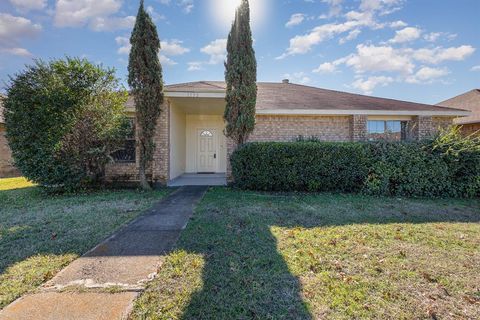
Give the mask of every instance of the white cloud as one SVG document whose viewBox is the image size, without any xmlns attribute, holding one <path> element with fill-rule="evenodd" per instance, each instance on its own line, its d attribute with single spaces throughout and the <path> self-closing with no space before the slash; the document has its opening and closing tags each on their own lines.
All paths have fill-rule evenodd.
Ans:
<svg viewBox="0 0 480 320">
<path fill-rule="evenodd" d="M 418 84 L 421 83 L 430 83 L 437 79 L 447 75 L 450 73 L 448 69 L 444 68 L 421 67 L 415 74 L 411 76 L 407 77 L 405 81 L 408 83 Z"/>
<path fill-rule="evenodd" d="M 129 54 L 131 49 L 131 45 L 129 39 L 130 38 L 119 36 L 115 38 L 116 43 L 120 46 L 117 51 L 118 54 L 123 54 L 127 55 Z"/>
<path fill-rule="evenodd" d="M 420 29 L 413 27 L 406 27 L 406 28 L 396 31 L 395 37 L 388 41 L 391 43 L 401 43 L 410 42 L 420 38 L 422 32 Z"/>
<path fill-rule="evenodd" d="M 480 71 L 480 65 L 478 65 L 473 67 L 472 66 L 471 71 L 478 72 Z"/>
<path fill-rule="evenodd" d="M 410 48 L 400 49 L 385 45 L 379 46 L 361 44 L 357 46 L 357 52 L 343 58 L 334 61 L 334 65 L 344 64 L 354 69 L 355 73 L 384 72 L 394 72 L 406 75 L 413 74 L 416 67 L 415 62 L 419 62 L 427 64 L 437 64 L 447 61 L 460 61 L 465 59 L 471 55 L 476 49 L 470 46 L 465 46 L 445 48 L 440 47 L 434 48 L 428 48 L 414 49 Z"/>
<path fill-rule="evenodd" d="M 348 35 L 347 36 L 340 39 L 339 42 L 341 44 L 343 44 L 349 41 L 356 39 L 361 33 L 362 32 L 358 29 L 356 29 L 351 31 L 350 31 Z"/>
<path fill-rule="evenodd" d="M 183 11 L 187 14 L 192 12 L 194 8 L 194 1 L 192 0 L 178 0 L 177 4 L 181 7 L 182 7 Z"/>
<path fill-rule="evenodd" d="M 179 40 L 166 40 L 161 42 L 161 51 L 160 49 L 159 59 L 162 64 L 172 66 L 178 64 L 178 63 L 169 57 L 172 56 L 182 55 L 190 51 L 190 49 L 183 47 L 182 44 L 183 42 Z M 130 41 L 128 37 L 123 36 L 119 36 L 114 39 L 119 47 L 117 53 L 121 55 L 127 55 L 130 53 L 131 47 Z"/>
<path fill-rule="evenodd" d="M 455 39 L 457 35 L 455 34 L 448 33 L 444 32 L 432 32 L 427 34 L 423 37 L 426 41 L 431 42 L 435 42 L 441 38 L 445 38 L 450 41 L 451 40 Z"/>
<path fill-rule="evenodd" d="M 194 0 L 176 0 L 176 5 L 182 8 L 183 11 L 188 14 L 189 13 L 191 13 L 194 8 Z M 170 0 L 158 0 L 161 4 L 165 5 L 169 5 L 173 2 Z"/>
<path fill-rule="evenodd" d="M 316 73 L 320 73 L 324 74 L 329 73 L 334 73 L 336 70 L 336 64 L 333 62 L 327 62 L 320 64 L 320 66 L 312 71 L 312 72 Z"/>
<path fill-rule="evenodd" d="M 438 40 L 442 34 L 443 33 L 437 32 L 433 32 L 426 34 L 424 37 L 425 40 L 430 42 L 434 42 Z"/>
<path fill-rule="evenodd" d="M 127 29 L 132 27 L 135 21 L 135 17 L 131 16 L 123 17 L 112 17 L 112 15 L 118 12 L 123 4 L 122 0 L 58 0 L 56 4 L 55 11 L 54 22 L 57 27 L 81 27 L 87 25 L 94 31 L 111 31 L 121 29 Z"/>
<path fill-rule="evenodd" d="M 0 46 L 7 46 L 7 44 L 17 43 L 21 38 L 31 38 L 37 36 L 41 31 L 43 27 L 39 24 L 34 24 L 31 20 L 21 17 L 15 16 L 5 13 L 0 13 L 0 39 L 1 43 Z"/>
<path fill-rule="evenodd" d="M 10 55 L 25 57 L 33 57 L 33 54 L 31 53 L 26 49 L 18 47 L 13 47 L 15 48 L 0 48 L 0 53 L 4 53 Z"/>
<path fill-rule="evenodd" d="M 404 1 L 405 0 L 362 0 L 360 6 L 360 10 L 364 11 L 373 12 L 377 12 L 381 15 L 386 15 L 396 11 L 400 8 Z"/>
<path fill-rule="evenodd" d="M 285 25 L 287 28 L 292 27 L 301 24 L 305 19 L 305 15 L 300 13 L 296 13 L 291 16 L 289 20 Z"/>
<path fill-rule="evenodd" d="M 42 31 L 42 26 L 34 23 L 28 19 L 4 13 L 0 13 L 0 53 L 6 55 L 11 55 L 23 57 L 34 57 L 27 49 L 18 46 L 18 43 L 24 38 L 32 38 L 37 36 Z"/>
<path fill-rule="evenodd" d="M 403 28 L 409 25 L 403 21 L 399 20 L 397 21 L 391 22 L 389 26 L 392 28 Z"/>
<path fill-rule="evenodd" d="M 190 50 L 191 49 L 182 46 L 183 41 L 182 41 L 174 39 L 170 41 L 166 40 L 167 41 L 161 41 L 161 50 L 162 54 L 169 56 L 182 55 L 189 52 Z"/>
<path fill-rule="evenodd" d="M 94 31 L 100 32 L 101 31 L 111 31 L 123 29 L 130 29 L 134 26 L 136 18 L 133 16 L 128 16 L 123 18 L 113 17 L 98 17 L 92 20 L 90 24 L 90 28 Z"/>
<path fill-rule="evenodd" d="M 396 74 L 395 81 L 403 81 L 416 84 L 429 83 L 436 81 L 450 73 L 448 69 L 444 67 L 432 67 L 427 65 L 436 65 L 442 62 L 449 61 L 458 61 L 466 59 L 476 50 L 470 46 L 465 46 L 445 48 L 440 47 L 415 49 L 411 48 L 395 48 L 391 46 L 384 45 L 380 46 L 360 44 L 357 47 L 357 52 L 331 62 L 322 63 L 318 68 L 312 71 L 316 73 L 328 73 L 335 72 L 338 66 L 343 64 L 353 69 L 356 74 L 361 75 L 376 73 L 385 73 Z M 367 93 L 371 93 L 375 87 L 381 84 L 382 79 L 388 84 L 394 79 L 389 76 L 382 75 L 380 76 L 362 76 L 355 81 L 353 86 Z M 426 65 L 417 68 L 418 61 Z M 480 66 L 476 69 L 480 72 Z"/>
<path fill-rule="evenodd" d="M 147 6 L 146 10 L 150 15 L 152 17 L 153 21 L 163 20 L 167 18 L 164 15 L 160 14 L 151 6 Z"/>
<path fill-rule="evenodd" d="M 378 46 L 361 44 L 357 46 L 357 53 L 346 57 L 345 60 L 346 65 L 352 67 L 357 73 L 372 72 L 391 72 L 412 73 L 415 66 L 410 57 L 402 53 L 402 51 L 395 49 L 389 46 Z"/>
<path fill-rule="evenodd" d="M 45 8 L 47 4 L 47 0 L 9 0 L 12 5 L 17 9 L 21 11 L 40 10 L 44 9 Z"/>
<path fill-rule="evenodd" d="M 360 78 L 356 80 L 352 83 L 352 86 L 356 89 L 360 90 L 364 93 L 369 95 L 373 93 L 373 91 L 376 87 L 381 86 L 383 87 L 388 85 L 393 82 L 394 82 L 394 79 L 390 77 L 382 76 L 373 76 L 365 79 L 364 78 Z"/>
<path fill-rule="evenodd" d="M 349 21 L 344 23 L 338 24 L 325 24 L 317 27 L 307 34 L 299 36 L 295 36 L 294 38 L 290 39 L 290 45 L 284 54 L 280 55 L 277 59 L 283 59 L 288 56 L 300 54 L 305 54 L 311 51 L 312 47 L 324 41 L 332 38 L 336 35 L 349 31 L 362 24 L 364 22 L 353 21 Z"/>
<path fill-rule="evenodd" d="M 202 52 L 210 56 L 209 64 L 217 64 L 222 63 L 225 61 L 226 57 L 226 51 L 227 39 L 216 39 L 200 50 Z"/>
<path fill-rule="evenodd" d="M 325 19 L 338 16 L 341 13 L 342 9 L 343 0 L 320 0 L 324 3 L 328 4 L 330 8 L 329 7 L 329 12 L 328 14 L 324 14 L 320 16 L 320 19 Z M 314 2 L 312 1 L 311 1 L 309 2 Z"/>
<path fill-rule="evenodd" d="M 344 15 L 345 21 L 341 23 L 331 23 L 320 25 L 303 35 L 298 35 L 290 39 L 290 43 L 285 52 L 275 59 L 283 59 L 289 56 L 305 54 L 311 51 L 313 47 L 338 35 L 349 32 L 349 35 L 339 41 L 345 42 L 349 39 L 354 39 L 361 31 L 361 29 L 367 27 L 373 29 L 379 29 L 385 27 L 385 24 L 378 23 L 375 15 L 385 13 L 393 6 L 402 4 L 402 0 L 362 0 L 360 7 L 360 11 L 349 11 Z"/>
<path fill-rule="evenodd" d="M 288 79 L 292 82 L 295 83 L 306 84 L 312 81 L 311 80 L 304 72 L 296 72 L 298 73 L 288 74 L 290 73 L 284 74 L 284 78 Z"/>
<path fill-rule="evenodd" d="M 188 71 L 196 71 L 203 70 L 203 62 L 193 61 L 195 62 L 188 62 Z"/>
<path fill-rule="evenodd" d="M 159 60 L 162 65 L 165 65 L 172 66 L 177 64 L 177 62 L 162 54 L 159 54 Z"/>
<path fill-rule="evenodd" d="M 227 39 L 217 39 L 212 41 L 207 45 L 201 48 L 200 51 L 205 54 L 209 55 L 209 61 L 193 61 L 188 63 L 188 71 L 193 71 L 204 70 L 204 65 L 215 65 L 225 62 L 227 53 L 226 51 Z"/>
<path fill-rule="evenodd" d="M 437 64 L 446 61 L 461 61 L 465 59 L 474 53 L 476 49 L 469 45 L 462 45 L 464 46 L 447 48 L 437 47 L 432 49 L 428 48 L 418 49 L 413 51 L 412 55 L 415 60 L 425 63 L 433 64 Z"/>
</svg>

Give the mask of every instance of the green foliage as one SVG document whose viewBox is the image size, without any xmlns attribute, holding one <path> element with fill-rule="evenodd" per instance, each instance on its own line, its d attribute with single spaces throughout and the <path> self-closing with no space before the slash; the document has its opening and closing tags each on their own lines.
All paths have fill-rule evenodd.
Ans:
<svg viewBox="0 0 480 320">
<path fill-rule="evenodd" d="M 238 149 L 232 156 L 231 160 L 234 178 L 237 185 L 242 188 L 247 189 L 284 191 L 331 191 L 352 192 L 360 190 L 369 173 L 368 165 L 371 161 L 369 151 L 363 144 L 349 143 L 288 142 L 274 142 L 270 143 L 248 143 Z"/>
<path fill-rule="evenodd" d="M 374 195 L 442 197 L 475 197 L 480 195 L 480 139 L 474 136 L 462 137 L 456 127 L 440 133 L 433 141 L 409 143 L 388 142 L 366 143 L 287 142 L 283 143 L 249 143 L 238 149 L 232 156 L 232 170 L 235 182 L 238 187 L 245 189 L 283 191 L 320 191 L 361 192 Z"/>
<path fill-rule="evenodd" d="M 450 188 L 450 182 L 448 174 L 449 169 L 447 164 L 440 158 L 428 152 L 426 148 L 427 144 L 417 143 L 395 143 L 381 142 L 369 145 L 374 161 L 370 164 L 370 173 L 368 178 L 365 183 L 364 193 L 376 195 L 407 196 L 442 196 L 446 190 Z"/>
<path fill-rule="evenodd" d="M 141 0 L 140 7 L 137 15 L 136 22 L 130 40 L 132 46 L 129 58 L 128 73 L 129 71 L 128 82 L 135 100 L 138 133 L 139 153 L 140 177 L 143 188 L 148 188 L 148 184 L 146 180 L 145 173 L 148 163 L 152 161 L 155 147 L 153 139 L 156 130 L 157 120 L 161 112 L 161 106 L 164 102 L 162 68 L 158 56 L 160 48 L 160 41 L 158 36 L 156 27 L 148 13 L 144 9 L 143 0 Z"/>
<path fill-rule="evenodd" d="M 110 155 L 119 145 L 123 137 L 126 121 L 124 110 L 127 94 L 124 90 L 118 90 L 119 84 L 112 69 L 105 69 L 82 59 L 68 58 L 64 60 L 54 60 L 50 62 L 36 61 L 34 65 L 27 66 L 25 70 L 11 78 L 7 91 L 8 96 L 4 104 L 7 136 L 16 165 L 27 178 L 41 185 L 70 190 L 96 182 L 102 177 L 105 165 L 110 159 Z"/>
<path fill-rule="evenodd" d="M 243 0 L 236 12 L 235 19 L 228 37 L 227 46 L 227 60 L 225 64 L 225 78 L 227 86 L 226 99 L 227 104 L 224 115 L 226 126 L 225 130 L 226 136 L 231 138 L 239 145 L 243 144 L 254 129 L 255 125 L 255 111 L 257 92 L 257 65 L 253 45 L 252 34 L 250 26 L 250 10 L 248 0 Z"/>
</svg>

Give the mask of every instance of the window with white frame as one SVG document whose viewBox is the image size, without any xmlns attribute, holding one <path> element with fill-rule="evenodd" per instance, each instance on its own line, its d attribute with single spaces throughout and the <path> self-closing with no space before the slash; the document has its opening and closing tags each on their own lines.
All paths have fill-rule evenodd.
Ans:
<svg viewBox="0 0 480 320">
<path fill-rule="evenodd" d="M 407 136 L 407 121 L 393 120 L 369 120 L 367 123 L 367 128 L 368 136 L 369 140 L 386 140 L 401 141 L 406 140 Z"/>
</svg>

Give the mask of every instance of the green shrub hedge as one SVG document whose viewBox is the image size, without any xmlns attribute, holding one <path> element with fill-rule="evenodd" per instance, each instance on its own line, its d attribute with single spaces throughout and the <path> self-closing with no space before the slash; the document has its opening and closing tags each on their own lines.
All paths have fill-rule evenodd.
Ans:
<svg viewBox="0 0 480 320">
<path fill-rule="evenodd" d="M 461 138 L 458 131 L 451 133 L 444 133 L 433 141 L 403 143 L 393 142 L 359 143 L 291 142 L 248 143 L 237 149 L 231 157 L 232 171 L 236 187 L 244 189 L 271 191 L 302 191 L 317 192 L 321 191 L 340 192 L 361 192 L 374 195 L 448 197 L 474 197 L 480 195 L 480 144 L 479 140 Z"/>
</svg>

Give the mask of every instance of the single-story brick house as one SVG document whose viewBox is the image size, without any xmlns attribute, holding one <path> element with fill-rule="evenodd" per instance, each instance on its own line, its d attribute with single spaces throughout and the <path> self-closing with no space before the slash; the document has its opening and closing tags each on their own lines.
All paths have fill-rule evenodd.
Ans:
<svg viewBox="0 0 480 320">
<path fill-rule="evenodd" d="M 466 134 L 471 134 L 480 131 L 480 89 L 475 89 L 468 92 L 462 94 L 455 97 L 439 103 L 438 105 L 448 107 L 465 109 L 471 111 L 471 115 L 464 117 L 455 119 L 455 123 L 462 126 L 462 131 Z"/>
<path fill-rule="evenodd" d="M 258 93 L 256 111 L 256 127 L 248 141 L 292 141 L 300 136 L 309 137 L 314 136 L 323 141 L 363 141 L 376 139 L 417 140 L 432 136 L 438 129 L 452 124 L 454 118 L 467 116 L 471 113 L 465 110 L 347 93 L 294 84 L 286 80 L 279 83 L 258 83 Z M 169 85 L 165 87 L 165 100 L 159 120 L 155 139 L 156 148 L 150 174 L 154 183 L 167 184 L 185 174 L 210 173 L 229 177 L 230 171 L 228 158 L 236 146 L 224 136 L 225 82 L 201 81 L 197 82 Z M 108 166 L 106 174 L 109 180 L 137 181 L 137 161 L 134 136 L 126 143 L 128 147 L 117 155 L 117 162 Z M 135 110 L 133 100 L 131 97 L 126 107 L 133 118 Z"/>
<path fill-rule="evenodd" d="M 5 123 L 3 115 L 3 104 L 4 96 L 0 95 L 0 178 L 12 177 L 20 175 L 20 172 L 14 167 L 10 147 L 9 149 L 8 143 L 6 137 Z"/>
</svg>

